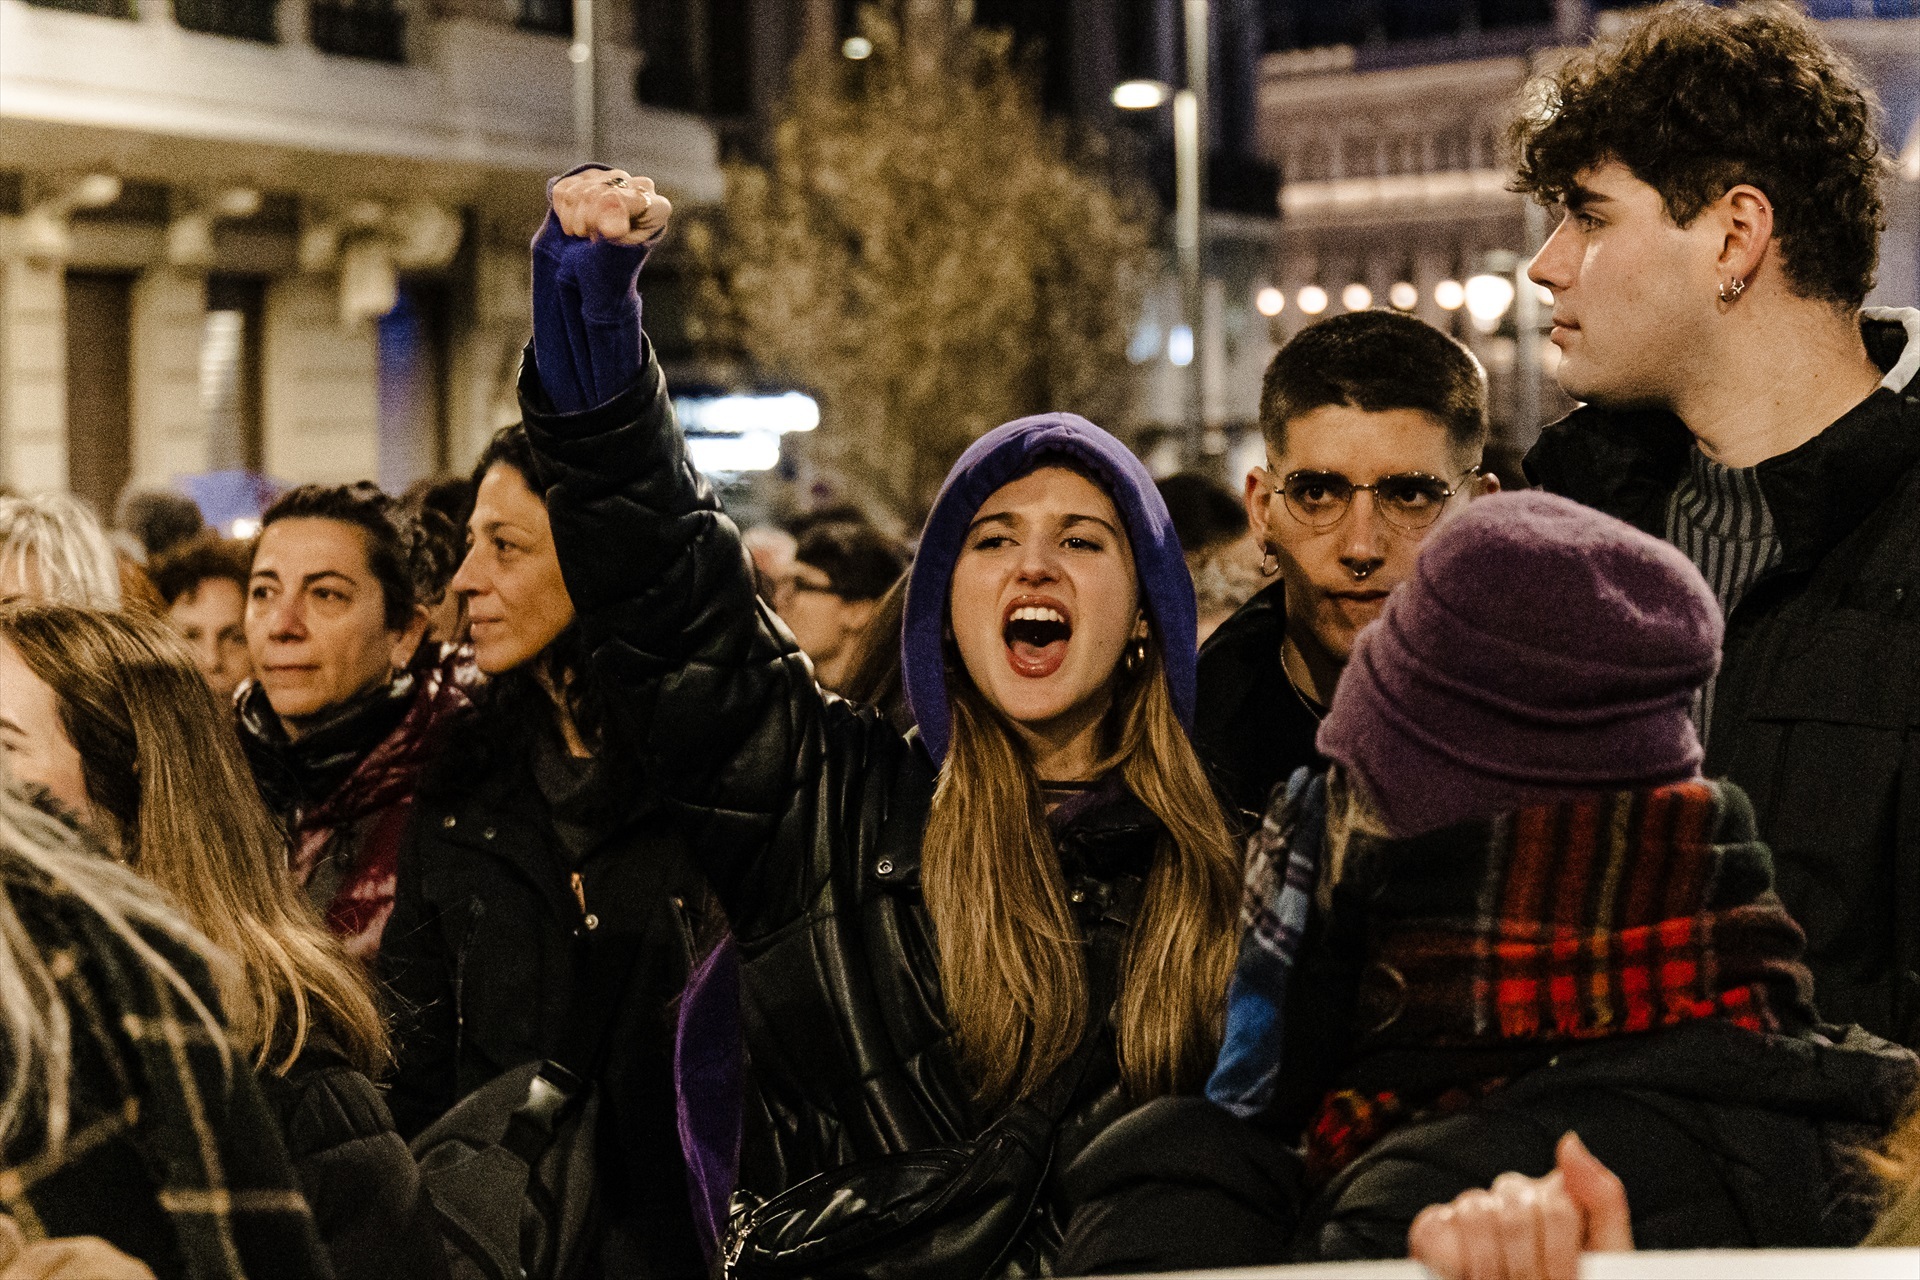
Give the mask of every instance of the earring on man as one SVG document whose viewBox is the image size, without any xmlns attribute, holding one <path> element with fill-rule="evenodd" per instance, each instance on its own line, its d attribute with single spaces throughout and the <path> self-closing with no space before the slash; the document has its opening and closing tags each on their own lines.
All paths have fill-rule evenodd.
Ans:
<svg viewBox="0 0 1920 1280">
<path fill-rule="evenodd" d="M 1259 570 L 1263 577 L 1273 577 L 1279 571 L 1279 564 L 1277 552 L 1273 547 L 1267 545 Z"/>
<path fill-rule="evenodd" d="M 1742 278 L 1734 277 L 1728 282 L 1723 282 L 1719 287 L 1719 299 L 1723 304 L 1731 305 L 1745 292 L 1748 286 Z"/>
</svg>

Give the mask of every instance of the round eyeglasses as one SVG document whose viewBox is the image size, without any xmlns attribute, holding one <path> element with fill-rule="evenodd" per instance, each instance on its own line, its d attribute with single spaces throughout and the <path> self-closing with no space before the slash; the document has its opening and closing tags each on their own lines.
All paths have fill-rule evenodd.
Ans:
<svg viewBox="0 0 1920 1280">
<path fill-rule="evenodd" d="M 1403 532 L 1418 532 L 1433 524 L 1453 496 L 1484 469 L 1474 465 L 1454 485 L 1427 473 L 1412 472 L 1387 475 L 1367 484 L 1357 484 L 1337 472 L 1302 470 L 1287 474 L 1273 492 L 1281 497 L 1291 517 L 1316 530 L 1330 529 L 1345 519 L 1356 493 L 1367 490 L 1374 494 L 1376 508 L 1387 523 Z"/>
</svg>

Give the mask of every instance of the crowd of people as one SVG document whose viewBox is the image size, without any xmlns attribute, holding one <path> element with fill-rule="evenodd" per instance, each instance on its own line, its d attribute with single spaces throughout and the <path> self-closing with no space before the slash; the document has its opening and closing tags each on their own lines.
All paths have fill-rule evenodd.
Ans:
<svg viewBox="0 0 1920 1280">
<path fill-rule="evenodd" d="M 1920 1245 L 1920 310 L 1866 309 L 1882 215 L 1874 107 L 1850 68 L 1786 7 L 1654 9 L 1542 74 L 1514 122 L 1515 187 L 1564 215 L 1528 271 L 1552 296 L 1559 379 L 1583 407 L 1545 430 L 1517 477 L 1489 466 L 1486 373 L 1454 338 L 1398 311 L 1359 311 L 1310 324 L 1273 357 L 1259 410 L 1267 455 L 1237 496 L 1198 474 L 1156 480 L 1118 438 L 1065 410 L 1005 423 L 963 453 L 910 539 L 852 505 L 742 532 L 691 463 L 641 317 L 645 260 L 672 216 L 650 180 L 593 163 L 555 179 L 531 256 L 533 329 L 519 379 L 521 412 L 463 477 L 392 495 L 367 482 L 285 491 L 245 543 L 208 531 L 187 499 L 137 494 L 112 533 L 70 497 L 0 496 L 0 1277 L 955 1277 L 1109 1274 L 1412 1255 L 1445 1277 L 1572 1277 L 1585 1250 Z"/>
</svg>

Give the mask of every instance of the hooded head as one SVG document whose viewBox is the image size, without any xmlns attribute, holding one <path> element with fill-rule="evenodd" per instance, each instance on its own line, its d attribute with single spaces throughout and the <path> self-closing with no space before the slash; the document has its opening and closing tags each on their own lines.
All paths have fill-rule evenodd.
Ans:
<svg viewBox="0 0 1920 1280">
<path fill-rule="evenodd" d="M 926 747 L 937 766 L 944 758 L 952 735 L 945 651 L 953 576 L 970 528 L 987 499 L 1005 485 L 1046 466 L 1064 466 L 1089 478 L 1107 494 L 1119 515 L 1131 549 L 1141 606 L 1162 658 L 1169 695 L 1181 723 L 1190 729 L 1195 697 L 1195 600 L 1191 579 L 1167 509 L 1145 467 L 1114 437 L 1076 414 L 1050 413 L 1016 420 L 993 430 L 974 443 L 951 469 L 926 523 L 910 578 L 903 632 L 903 678 L 908 699 Z"/>
</svg>

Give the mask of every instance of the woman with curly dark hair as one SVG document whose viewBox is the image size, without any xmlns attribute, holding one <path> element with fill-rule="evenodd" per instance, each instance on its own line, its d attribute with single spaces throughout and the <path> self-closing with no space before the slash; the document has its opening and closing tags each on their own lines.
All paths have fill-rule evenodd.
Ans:
<svg viewBox="0 0 1920 1280">
<path fill-rule="evenodd" d="M 694 1231 L 675 1116 L 672 1003 L 714 933 L 701 882 L 678 840 L 668 835 L 662 805 L 610 724 L 587 664 L 525 430 L 516 425 L 499 432 L 474 466 L 467 552 L 450 584 L 465 606 L 473 661 L 488 680 L 471 708 L 449 724 L 445 748 L 422 774 L 379 968 L 399 1006 L 392 1108 L 403 1133 L 419 1133 L 469 1094 L 520 1065 L 564 1056 L 576 1004 L 602 973 L 621 974 L 623 991 L 601 982 L 591 1018 L 606 1028 L 599 1064 L 569 1063 L 600 1084 L 601 1138 L 596 1150 L 602 1228 L 588 1248 L 598 1274 L 694 1278 L 706 1271 Z"/>
<path fill-rule="evenodd" d="M 363 482 L 344 486 L 301 486 L 280 497 L 266 512 L 250 566 L 245 628 L 255 678 L 236 695 L 239 731 L 260 789 L 290 835 L 294 874 L 352 954 L 371 960 L 392 909 L 398 849 L 412 807 L 414 786 L 442 722 L 469 700 L 455 664 L 415 665 L 427 624 L 425 603 L 445 589 L 445 556 L 436 554 L 438 542 L 376 486 Z"/>
</svg>

